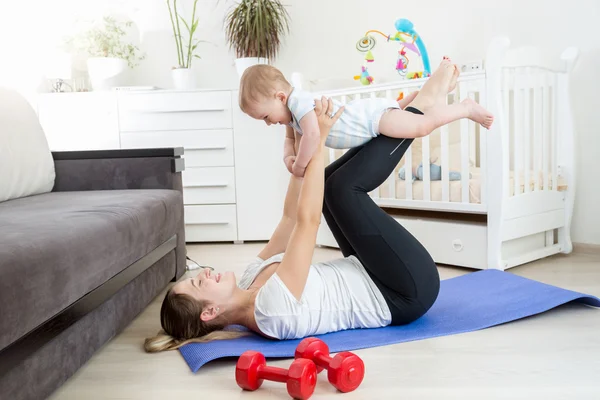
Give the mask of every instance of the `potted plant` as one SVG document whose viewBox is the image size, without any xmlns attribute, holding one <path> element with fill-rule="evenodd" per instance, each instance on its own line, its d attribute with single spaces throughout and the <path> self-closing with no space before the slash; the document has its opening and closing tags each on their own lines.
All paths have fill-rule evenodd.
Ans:
<svg viewBox="0 0 600 400">
<path fill-rule="evenodd" d="M 191 21 L 187 22 L 179 13 L 177 9 L 177 0 L 167 0 L 167 4 L 175 41 L 178 59 L 177 65 L 172 68 L 172 74 L 174 85 L 176 89 L 190 89 L 195 87 L 195 79 L 192 69 L 192 62 L 194 58 L 202 58 L 195 53 L 199 43 L 204 42 L 203 40 L 195 40 L 194 36 L 198 27 L 199 20 L 196 16 L 196 12 L 198 0 L 194 0 Z M 181 26 L 183 25 L 187 32 L 187 38 L 181 34 Z"/>
<path fill-rule="evenodd" d="M 227 40 L 230 46 L 234 51 L 237 57 L 235 61 L 237 72 L 241 76 L 245 69 L 254 64 L 271 62 L 276 58 L 284 35 L 289 32 L 289 15 L 282 3 L 278 0 L 243 0 L 228 13 L 225 23 Z"/>
<path fill-rule="evenodd" d="M 104 16 L 101 24 L 95 24 L 75 37 L 68 39 L 67 44 L 75 50 L 85 52 L 88 56 L 87 64 L 89 77 L 94 90 L 108 89 L 116 86 L 123 85 L 126 77 L 124 73 L 127 67 L 134 68 L 145 58 L 145 54 L 141 53 L 138 47 L 130 43 L 125 42 L 124 38 L 127 34 L 126 30 L 132 26 L 132 21 L 126 21 L 120 22 L 110 16 Z"/>
</svg>

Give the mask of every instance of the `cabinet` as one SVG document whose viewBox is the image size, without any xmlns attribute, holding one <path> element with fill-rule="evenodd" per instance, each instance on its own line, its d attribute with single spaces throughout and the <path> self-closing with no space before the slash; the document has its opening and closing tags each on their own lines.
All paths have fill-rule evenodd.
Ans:
<svg viewBox="0 0 600 400">
<path fill-rule="evenodd" d="M 156 90 L 150 91 L 73 93 L 44 94 L 39 97 L 38 114 L 52 150 L 76 150 L 121 148 L 184 147 L 185 170 L 182 177 L 187 242 L 200 242 L 268 240 L 280 219 L 289 175 L 282 161 L 285 128 L 281 126 L 267 126 L 261 121 L 254 120 L 242 113 L 237 104 L 238 93 L 234 90 L 205 90 L 183 91 Z"/>
</svg>

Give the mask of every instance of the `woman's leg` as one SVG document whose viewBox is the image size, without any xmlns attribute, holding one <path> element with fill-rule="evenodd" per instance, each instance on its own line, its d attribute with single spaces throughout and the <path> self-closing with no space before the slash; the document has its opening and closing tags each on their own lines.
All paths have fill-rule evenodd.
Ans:
<svg viewBox="0 0 600 400">
<path fill-rule="evenodd" d="M 439 291 L 439 277 L 436 265 L 427 251 L 418 241 L 395 220 L 374 203 L 368 193 L 385 181 L 398 163 L 412 141 L 379 136 L 369 142 L 334 172 L 329 177 L 325 183 L 325 197 L 327 205 L 341 232 L 356 253 L 356 257 L 360 260 L 386 298 L 392 312 L 392 324 L 401 324 L 410 322 L 420 317 L 429 309 L 436 299 Z M 410 107 L 406 109 L 418 113 Z"/>
<path fill-rule="evenodd" d="M 323 214 L 327 224 L 335 239 L 344 257 L 357 254 L 345 237 L 334 218 L 324 198 L 323 205 Z M 325 168 L 325 182 L 336 171 L 356 154 L 360 149 L 360 147 L 349 150 L 343 155 Z"/>
</svg>

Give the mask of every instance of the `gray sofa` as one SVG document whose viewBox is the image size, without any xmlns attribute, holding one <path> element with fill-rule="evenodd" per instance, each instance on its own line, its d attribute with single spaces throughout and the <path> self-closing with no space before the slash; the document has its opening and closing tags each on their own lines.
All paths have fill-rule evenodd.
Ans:
<svg viewBox="0 0 600 400">
<path fill-rule="evenodd" d="M 182 149 L 162 149 L 68 152 L 52 153 L 56 175 L 52 192 L 0 202 L 0 399 L 42 399 L 47 397 L 63 383 L 92 356 L 94 352 L 127 326 L 169 283 L 185 274 L 186 261 L 181 172 L 183 168 Z"/>
</svg>

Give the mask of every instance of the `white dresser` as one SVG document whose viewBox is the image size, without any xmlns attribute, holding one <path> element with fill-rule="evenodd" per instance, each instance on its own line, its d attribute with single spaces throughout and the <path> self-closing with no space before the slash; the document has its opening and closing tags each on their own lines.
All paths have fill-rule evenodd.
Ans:
<svg viewBox="0 0 600 400">
<path fill-rule="evenodd" d="M 206 242 L 268 240 L 281 216 L 289 174 L 281 161 L 285 131 L 283 127 L 267 126 L 261 121 L 253 120 L 242 113 L 238 106 L 237 91 L 229 90 L 164 91 L 148 91 L 44 94 L 40 96 L 38 107 L 39 116 L 52 150 L 77 150 L 119 148 L 184 147 L 185 170 L 183 174 L 186 238 L 187 242 Z"/>
</svg>

